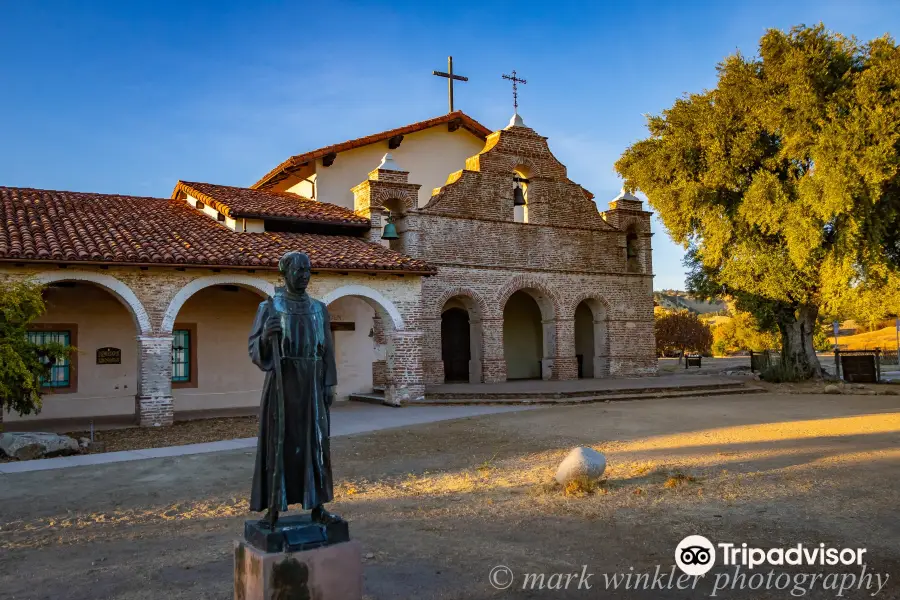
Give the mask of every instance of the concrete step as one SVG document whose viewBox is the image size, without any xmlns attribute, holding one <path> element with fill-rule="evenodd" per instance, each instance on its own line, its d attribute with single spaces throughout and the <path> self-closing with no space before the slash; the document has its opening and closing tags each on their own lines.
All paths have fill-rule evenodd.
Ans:
<svg viewBox="0 0 900 600">
<path fill-rule="evenodd" d="M 495 392 L 486 390 L 477 392 L 465 391 L 426 391 L 426 397 L 430 399 L 444 399 L 449 400 L 461 398 L 488 399 L 509 399 L 518 400 L 526 395 L 531 398 L 559 399 L 610 396 L 624 394 L 646 394 L 667 391 L 696 391 L 715 390 L 720 391 L 736 389 L 746 387 L 744 382 L 737 381 L 705 384 L 693 384 L 661 387 L 657 386 L 637 387 L 632 388 L 612 387 L 604 389 L 569 391 L 541 391 L 519 392 Z"/>
<path fill-rule="evenodd" d="M 562 395 L 555 397 L 550 394 L 531 394 L 523 395 L 501 394 L 492 395 L 486 394 L 455 394 L 449 398 L 444 395 L 426 395 L 425 399 L 408 403 L 411 405 L 463 405 L 486 404 L 508 405 L 525 404 L 575 404 L 596 402 L 667 398 L 693 397 L 761 393 L 767 391 L 763 388 L 735 382 L 735 384 L 708 386 L 690 386 L 686 388 L 646 388 L 635 390 L 615 390 L 600 392 L 583 392 L 578 395 Z M 384 394 L 374 393 L 350 395 L 349 399 L 353 401 L 377 404 L 383 404 Z"/>
<path fill-rule="evenodd" d="M 409 405 L 461 405 L 484 404 L 510 405 L 521 404 L 576 404 L 615 401 L 623 401 L 649 399 L 696 397 L 764 393 L 765 389 L 760 387 L 740 385 L 716 388 L 712 389 L 708 386 L 695 390 L 673 389 L 658 389 L 639 392 L 618 390 L 618 393 L 609 393 L 555 398 L 530 395 L 526 397 L 521 396 L 514 398 L 433 398 L 427 395 L 425 399 L 409 403 Z"/>
</svg>

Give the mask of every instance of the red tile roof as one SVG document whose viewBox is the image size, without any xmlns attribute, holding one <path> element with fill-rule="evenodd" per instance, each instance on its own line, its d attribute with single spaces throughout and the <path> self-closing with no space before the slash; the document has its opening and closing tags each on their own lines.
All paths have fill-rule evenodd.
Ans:
<svg viewBox="0 0 900 600">
<path fill-rule="evenodd" d="M 56 263 L 79 262 L 114 264 L 261 268 L 277 268 L 278 259 L 288 250 L 308 252 L 314 268 L 325 270 L 397 271 L 427 274 L 435 272 L 428 264 L 357 237 L 300 233 L 238 233 L 194 209 L 182 200 L 0 187 L 0 260 L 19 262 L 43 261 Z"/>
<path fill-rule="evenodd" d="M 492 131 L 461 111 L 456 111 L 442 116 L 360 138 L 324 147 L 291 157 L 277 166 L 251 187 L 259 189 L 268 187 L 276 183 L 280 179 L 279 175 L 303 164 L 323 157 L 328 154 L 343 152 L 386 140 L 395 136 L 409 134 L 424 130 L 435 126 L 456 121 L 464 128 L 484 140 Z"/>
<path fill-rule="evenodd" d="M 204 202 L 229 217 L 236 218 L 286 219 L 296 221 L 341 225 L 367 227 L 371 224 L 369 220 L 356 214 L 350 210 L 333 204 L 320 202 L 291 193 L 267 191 L 203 183 L 178 181 L 172 196 L 173 199 L 184 199 L 186 194 Z"/>
</svg>

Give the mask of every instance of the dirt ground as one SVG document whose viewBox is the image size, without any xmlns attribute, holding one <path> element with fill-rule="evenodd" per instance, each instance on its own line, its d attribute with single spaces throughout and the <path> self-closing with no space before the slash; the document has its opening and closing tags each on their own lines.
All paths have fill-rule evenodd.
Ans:
<svg viewBox="0 0 900 600">
<path fill-rule="evenodd" d="M 479 417 L 336 438 L 333 442 L 337 500 L 330 506 L 351 522 L 351 535 L 364 544 L 367 599 L 596 598 L 676 599 L 709 597 L 716 576 L 734 569 L 718 565 L 692 589 L 604 590 L 603 574 L 670 572 L 676 544 L 689 534 L 765 548 L 803 544 L 866 548 L 868 572 L 891 575 L 877 598 L 900 598 L 900 397 L 884 396 L 758 394 L 565 406 Z M 254 453 L 236 451 L 0 476 L 0 597 L 7 599 L 224 599 L 232 597 L 232 541 L 241 534 Z M 604 485 L 591 494 L 568 496 L 551 482 L 555 467 L 572 446 L 590 445 L 605 453 L 609 462 Z M 522 590 L 524 573 L 582 573 L 593 573 L 591 589 Z M 716 598 L 792 598 L 790 591 L 744 591 L 727 589 Z M 499 564 L 508 567 L 514 576 L 511 588 L 497 591 L 489 582 L 488 573 Z M 822 567 L 782 567 L 783 572 L 831 573 Z M 835 598 L 838 593 L 818 587 L 803 598 Z M 841 598 L 869 598 L 873 589 L 845 591 Z"/>
</svg>

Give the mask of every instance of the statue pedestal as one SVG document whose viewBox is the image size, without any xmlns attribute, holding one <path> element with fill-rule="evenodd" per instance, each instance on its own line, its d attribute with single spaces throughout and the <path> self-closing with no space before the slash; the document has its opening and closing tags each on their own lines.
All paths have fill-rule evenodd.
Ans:
<svg viewBox="0 0 900 600">
<path fill-rule="evenodd" d="M 312 523 L 308 516 L 280 518 L 274 531 L 258 521 L 246 521 L 245 526 L 245 539 L 235 541 L 234 566 L 234 600 L 298 600 L 312 598 L 319 600 L 361 600 L 363 587 L 361 545 L 356 541 L 350 541 L 347 524 L 343 521 L 327 527 Z"/>
</svg>

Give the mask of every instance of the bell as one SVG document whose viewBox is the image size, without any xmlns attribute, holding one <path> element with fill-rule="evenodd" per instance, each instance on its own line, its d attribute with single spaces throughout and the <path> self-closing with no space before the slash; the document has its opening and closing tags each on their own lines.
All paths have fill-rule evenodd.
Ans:
<svg viewBox="0 0 900 600">
<path fill-rule="evenodd" d="M 517 181 L 514 191 L 514 206 L 526 206 L 526 201 L 523 190 Z"/>
<path fill-rule="evenodd" d="M 392 221 L 390 218 L 384 226 L 382 234 L 381 239 L 386 240 L 396 240 L 400 238 L 397 232 L 396 227 Z"/>
</svg>

